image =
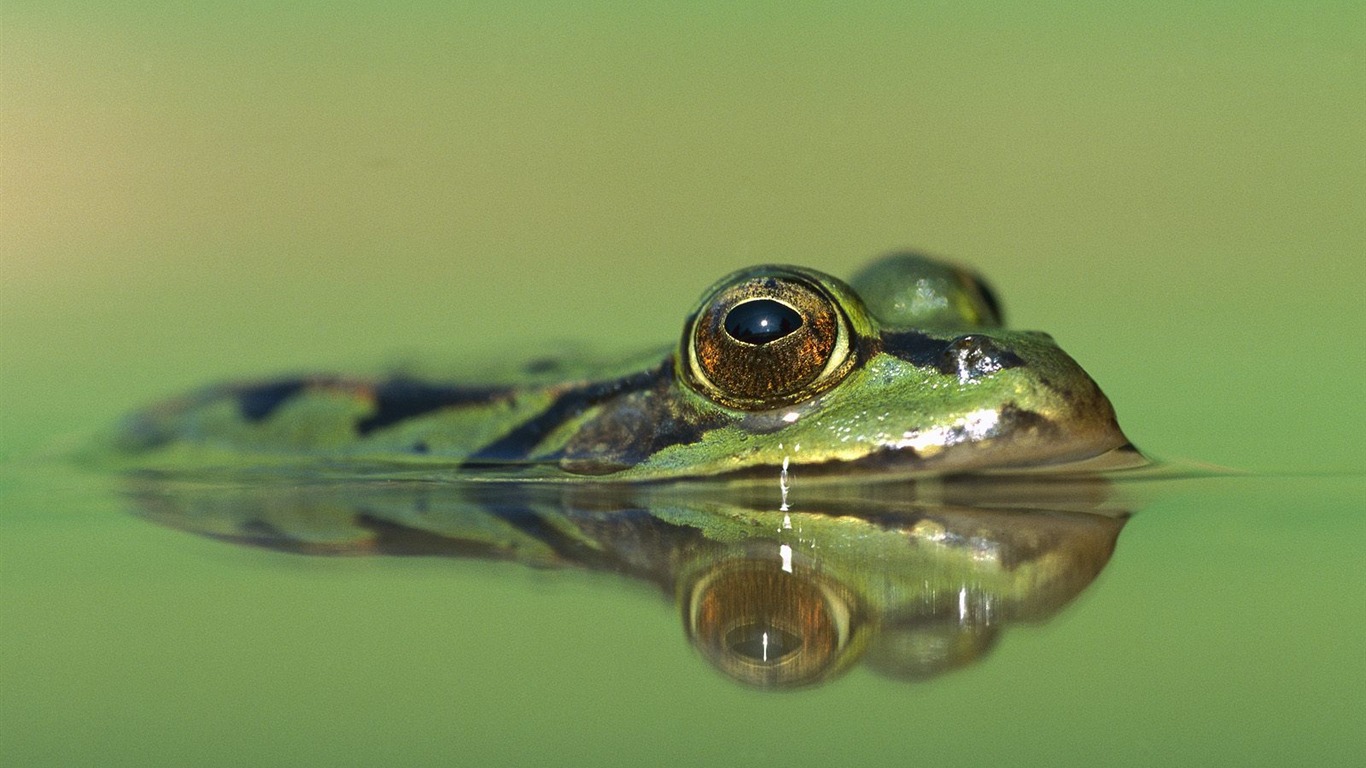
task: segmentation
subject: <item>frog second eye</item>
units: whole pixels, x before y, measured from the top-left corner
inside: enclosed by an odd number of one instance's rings
[[[836,384],[852,366],[849,324],[835,297],[809,276],[777,267],[740,274],[721,284],[706,300],[685,337],[688,381],[699,392],[725,405],[748,410],[773,408],[810,398]]]

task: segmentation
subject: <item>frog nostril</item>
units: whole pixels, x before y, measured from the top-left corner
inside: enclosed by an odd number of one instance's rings
[[[938,366],[941,373],[958,376],[961,382],[992,374],[1003,369],[1023,366],[1026,362],[1012,351],[1004,348],[989,337],[976,335],[965,335],[950,342],[942,355]]]

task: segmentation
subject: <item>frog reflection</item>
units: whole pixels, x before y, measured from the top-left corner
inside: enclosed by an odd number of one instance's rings
[[[679,601],[689,639],[714,666],[739,681],[762,688],[794,687],[831,679],[859,661],[884,676],[911,681],[925,679],[974,662],[990,651],[1005,625],[1047,620],[1088,585],[1109,560],[1124,516],[1032,510],[995,510],[941,505],[923,508],[899,523],[863,524],[876,529],[857,532],[859,544],[836,554],[815,555],[774,542],[750,542],[731,553],[711,559],[695,574],[681,579]],[[840,522],[851,527],[863,526],[844,516]]]
[[[1106,501],[1106,488],[1101,479],[923,484],[897,483],[835,487],[803,494],[802,512],[776,509],[770,488],[697,490],[665,486],[607,487],[506,484],[459,484],[399,480],[211,485],[143,478],[129,488],[139,513],[159,523],[232,542],[308,554],[431,555],[509,560],[540,568],[576,567],[612,572],[654,585],[677,600],[686,636],[712,666],[739,683],[766,689],[793,688],[832,680],[860,662],[881,675],[909,681],[926,679],[982,659],[1008,624],[1046,620],[1083,590],[1106,565],[1127,514]]]

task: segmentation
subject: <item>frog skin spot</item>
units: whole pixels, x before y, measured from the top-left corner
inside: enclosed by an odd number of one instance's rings
[[[920,367],[935,369],[946,375],[957,376],[961,379],[975,378],[1001,370],[1027,365],[1022,358],[985,335],[969,334],[949,340],[937,339],[917,331],[884,332],[882,336],[882,351]]]
[[[537,376],[553,373],[560,370],[564,366],[564,361],[553,357],[539,357],[531,360],[523,364],[522,371],[528,375]]]
[[[560,467],[576,474],[601,475],[626,469],[645,461],[663,447],[695,444],[709,431],[733,422],[736,418],[717,411],[700,412],[689,408],[672,395],[672,370],[652,387],[611,399],[593,419],[583,426],[557,455]],[[652,429],[640,430],[640,424],[651,424]]]
[[[299,378],[273,381],[257,385],[244,386],[235,392],[238,408],[243,418],[250,423],[256,423],[266,419],[286,402],[302,392],[308,384],[306,379]]]
[[[1006,434],[1015,434],[1036,433],[1049,437],[1055,436],[1060,429],[1054,421],[1039,413],[1009,401],[1001,407],[997,422],[999,431]]]
[[[1026,362],[1013,352],[1005,349],[990,338],[978,335],[967,335],[958,338],[948,344],[937,366],[941,373],[957,376],[962,381],[978,378],[1005,369],[1024,366]]]
[[[931,337],[919,331],[883,331],[881,342],[881,351],[920,367],[931,368],[938,368],[948,346],[949,342]]]
[[[374,411],[368,416],[356,422],[356,431],[360,436],[447,408],[486,406],[512,397],[514,391],[505,387],[473,387],[431,384],[412,379],[396,378],[384,382],[375,387],[373,393],[375,404]]]
[[[462,467],[482,467],[521,463],[529,458],[532,451],[556,429],[599,403],[645,389],[663,380],[672,380],[672,365],[666,364],[656,368],[607,381],[591,382],[568,389],[558,394],[544,410],[513,428],[500,438],[475,451],[462,462]]]

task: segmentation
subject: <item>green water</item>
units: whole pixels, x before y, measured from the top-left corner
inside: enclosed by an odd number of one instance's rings
[[[465,764],[828,763],[1355,765],[1366,750],[1366,591],[1362,355],[1361,255],[1366,248],[1366,14],[1357,3],[1273,3],[1194,9],[1173,3],[1125,11],[1071,4],[818,7],[580,5],[576,10],[479,5],[212,10],[15,2],[0,10],[0,617],[0,765]],[[981,662],[918,684],[888,680],[861,666],[822,687],[778,694],[748,690],[715,673],[686,642],[675,606],[654,587],[618,576],[446,558],[313,558],[232,546],[140,520],[108,479],[81,475],[51,460],[134,406],[217,378],[497,352],[579,338],[610,347],[672,341],[685,311],[710,281],[746,263],[785,260],[847,276],[871,255],[913,246],[972,262],[995,283],[1014,326],[1048,330],[1107,390],[1131,439],[1151,453],[1255,470],[1259,475],[1143,485],[1107,569],[1051,622],[1009,628]]]

